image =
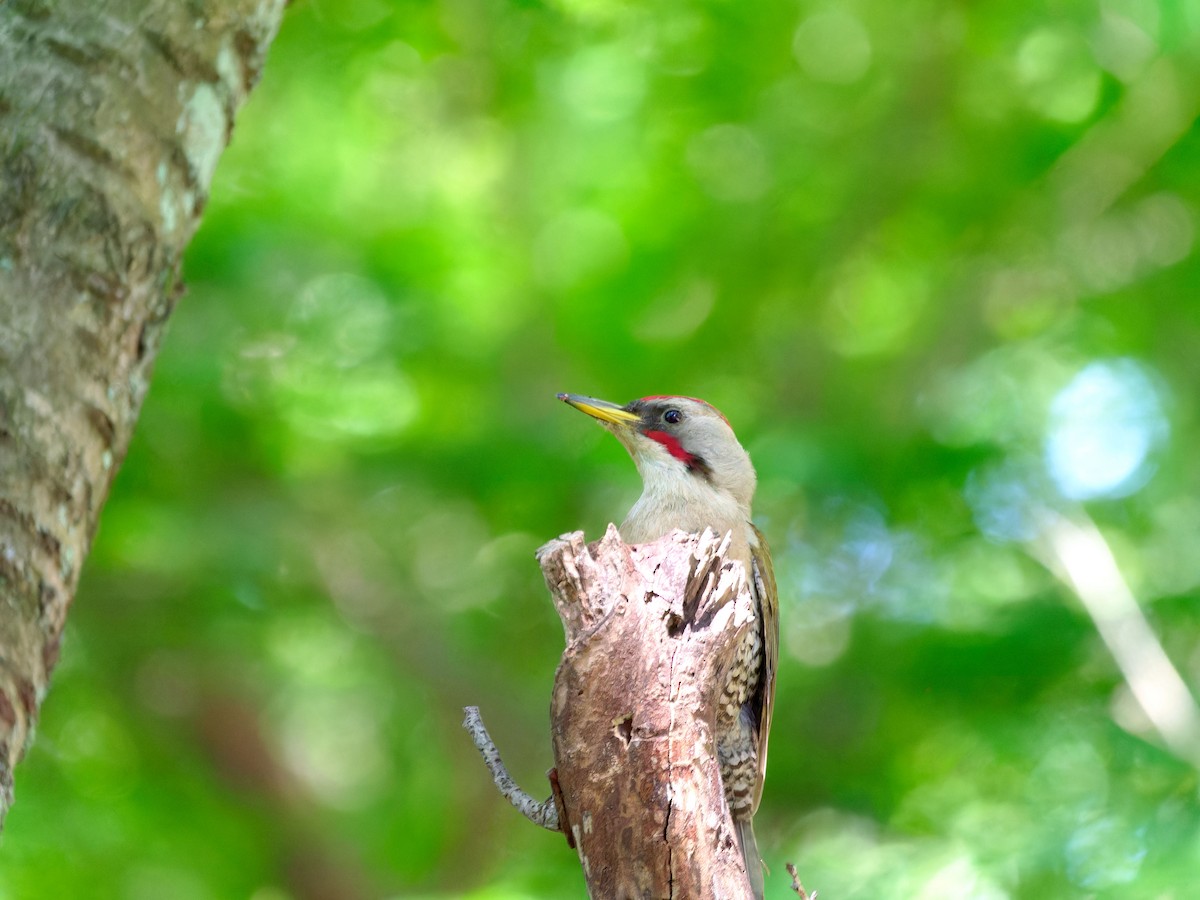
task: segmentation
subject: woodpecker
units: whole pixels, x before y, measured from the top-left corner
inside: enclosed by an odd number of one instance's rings
[[[757,473],[726,418],[708,402],[688,397],[653,395],[622,405],[580,395],[560,393],[557,398],[601,422],[629,452],[643,480],[643,492],[619,528],[623,541],[633,544],[653,541],[676,528],[694,534],[711,527],[718,535],[731,534],[728,558],[742,562],[753,592],[757,616],[735,653],[718,708],[715,729],[717,755],[726,800],[738,831],[743,857],[756,900],[763,900],[763,871],[751,823],[762,794],[773,705],[778,648],[778,611],[777,590],[767,543],[750,520]]]

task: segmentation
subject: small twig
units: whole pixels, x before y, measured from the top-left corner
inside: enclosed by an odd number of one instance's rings
[[[817,900],[818,893],[814,891],[810,893],[805,890],[800,881],[798,875],[797,870],[794,864],[790,862],[786,864],[786,869],[792,878],[792,888],[797,894],[801,900]]]
[[[518,811],[533,823],[552,831],[560,832],[559,819],[553,797],[543,801],[537,800],[518,786],[509,774],[500,757],[499,752],[483,723],[478,707],[464,708],[465,716],[463,725],[469,732],[476,747],[480,752],[498,790]]]

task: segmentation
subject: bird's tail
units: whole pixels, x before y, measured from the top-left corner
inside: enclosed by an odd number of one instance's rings
[[[764,900],[765,884],[764,886],[763,864],[759,854],[752,824],[752,819],[746,818],[736,822],[744,862],[755,900]]]

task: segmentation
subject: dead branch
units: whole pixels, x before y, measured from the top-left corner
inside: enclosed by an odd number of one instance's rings
[[[464,709],[465,716],[463,725],[471,735],[475,745],[492,775],[497,788],[506,799],[531,822],[552,831],[561,831],[553,797],[543,801],[539,801],[519,787],[509,774],[491,737],[483,723],[478,707],[471,706]]]
[[[566,647],[555,677],[551,708],[555,768],[550,774],[555,796],[541,803],[513,784],[475,711],[469,708],[466,722],[502,793],[526,816],[544,827],[561,830],[579,855],[591,898],[652,898],[741,900],[752,894],[720,779],[714,739],[715,704],[737,641],[753,620],[753,603],[741,564],[724,559],[727,541],[709,531],[699,536],[675,532],[647,545],[628,546],[611,525],[603,539],[587,545],[581,532],[563,536],[538,550],[539,561],[565,631]]]
[[[714,738],[715,703],[737,638],[752,621],[753,607],[741,566],[723,560],[724,542],[709,531],[700,537],[676,532],[648,545],[629,547],[612,526],[601,541],[586,545],[578,532],[543,547],[538,556],[565,630],[567,646],[555,678],[551,712],[555,762],[566,814],[592,897],[749,898],[750,889],[719,777]]]
[[[800,881],[796,867],[793,863],[789,862],[786,865],[786,870],[792,878],[791,888],[798,896],[800,900],[817,900],[818,896],[817,891],[808,892],[803,886]]]

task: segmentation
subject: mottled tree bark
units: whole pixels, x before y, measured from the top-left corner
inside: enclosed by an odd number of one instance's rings
[[[555,679],[551,713],[561,828],[578,851],[591,898],[738,899],[752,896],[736,834],[724,797],[715,748],[714,725],[716,706],[740,634],[753,622],[753,604],[741,565],[724,561],[722,541],[709,531],[699,536],[675,532],[647,545],[627,546],[612,526],[602,540],[586,545],[578,532],[544,546],[538,556],[566,632],[567,645]]]
[[[197,225],[218,158],[228,142],[236,113],[257,80],[285,0],[9,0],[0,3],[0,601],[0,823],[12,800],[13,769],[27,746],[58,652],[65,619],[113,475],[125,453],[169,313],[180,292],[180,258]]]

